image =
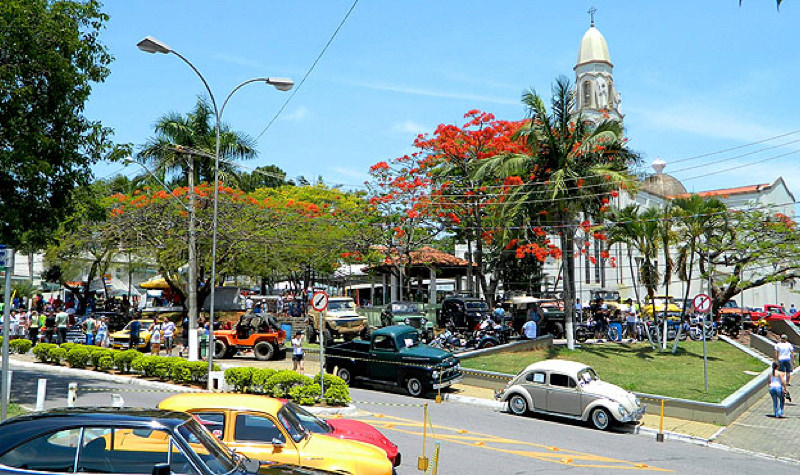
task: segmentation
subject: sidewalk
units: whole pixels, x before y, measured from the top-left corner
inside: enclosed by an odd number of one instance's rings
[[[787,402],[785,408],[786,417],[782,419],[773,418],[772,400],[765,388],[764,395],[758,402],[724,430],[714,439],[714,443],[734,448],[768,455],[800,462],[800,456],[797,445],[800,440],[800,404]]]

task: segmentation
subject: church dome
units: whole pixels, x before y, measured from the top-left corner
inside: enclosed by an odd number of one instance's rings
[[[685,194],[688,192],[679,180],[670,175],[662,173],[658,173],[646,177],[642,182],[640,186],[640,190],[662,197],[667,197]]]
[[[584,35],[581,41],[578,57],[577,66],[592,62],[603,62],[611,64],[607,44],[605,39],[601,33],[592,25]]]

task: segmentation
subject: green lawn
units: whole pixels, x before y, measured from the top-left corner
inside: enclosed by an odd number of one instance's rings
[[[565,348],[554,348],[539,351],[495,354],[462,360],[462,367],[511,374],[515,374],[531,363],[550,358],[575,360],[592,366],[602,379],[632,391],[710,402],[720,402],[755,376],[744,372],[760,372],[767,368],[765,364],[724,342],[718,341],[708,342],[708,358],[709,390],[706,395],[704,388],[703,357],[702,342],[680,342],[677,353],[673,355],[669,352],[659,353],[646,343],[595,345],[586,345],[571,352]]]

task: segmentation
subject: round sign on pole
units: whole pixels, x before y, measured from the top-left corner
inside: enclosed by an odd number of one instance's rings
[[[321,312],[327,308],[328,304],[329,296],[325,292],[319,291],[313,294],[311,300],[311,307],[315,310]]]
[[[706,294],[699,294],[694,297],[693,302],[694,309],[698,312],[705,313],[709,312],[711,309],[711,304],[712,302],[710,297]]]

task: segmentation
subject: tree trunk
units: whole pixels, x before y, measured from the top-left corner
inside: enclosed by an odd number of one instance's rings
[[[574,290],[575,286],[574,277],[574,236],[575,230],[573,226],[565,222],[566,226],[562,227],[561,241],[561,245],[563,257],[562,261],[563,277],[563,287],[565,322],[565,329],[568,349],[575,350],[575,344],[573,328],[574,310],[575,295]]]

